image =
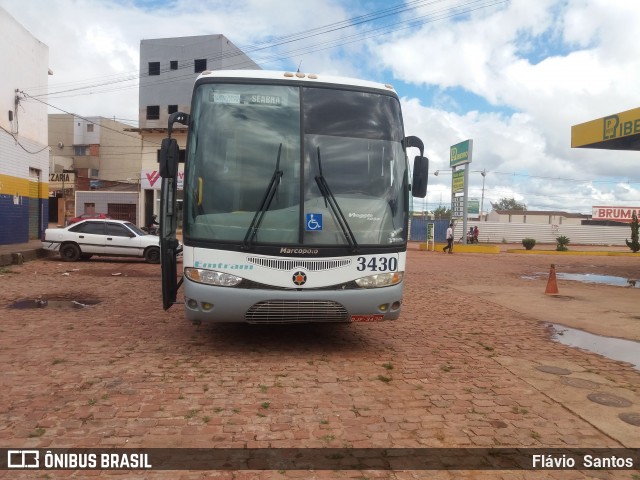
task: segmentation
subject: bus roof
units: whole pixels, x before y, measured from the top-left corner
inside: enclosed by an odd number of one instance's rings
[[[278,71],[258,70],[208,70],[203,72],[199,75],[198,80],[202,78],[221,78],[230,79],[235,78],[269,80],[281,80],[296,81],[302,83],[316,83],[344,85],[369,88],[382,90],[386,92],[396,92],[392,85],[359,79],[344,77],[310,73]]]

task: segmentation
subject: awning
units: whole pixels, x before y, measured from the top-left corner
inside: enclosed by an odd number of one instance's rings
[[[640,108],[630,110],[608,116],[577,125],[571,127],[571,148],[587,148],[617,150],[640,150]]]

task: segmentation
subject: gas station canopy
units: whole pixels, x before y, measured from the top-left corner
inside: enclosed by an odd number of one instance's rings
[[[617,150],[640,150],[640,108],[630,110],[611,115],[574,126],[571,129],[571,148],[587,148]]]

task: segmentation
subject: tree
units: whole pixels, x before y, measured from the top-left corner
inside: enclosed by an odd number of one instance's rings
[[[434,218],[437,219],[450,219],[451,217],[451,210],[448,208],[444,206],[438,206],[433,212]]]
[[[497,202],[491,202],[491,207],[492,205],[493,210],[521,211],[526,210],[527,207],[526,204],[517,202],[514,198],[502,198]]]
[[[640,251],[639,230],[640,230],[638,218],[637,214],[634,211],[631,224],[631,241],[625,240],[628,247],[635,253]]]

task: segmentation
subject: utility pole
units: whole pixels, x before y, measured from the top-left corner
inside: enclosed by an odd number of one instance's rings
[[[480,210],[480,221],[484,220],[483,219],[483,206],[485,187],[486,169],[484,169],[480,172],[483,178],[482,189],[481,201]]]

